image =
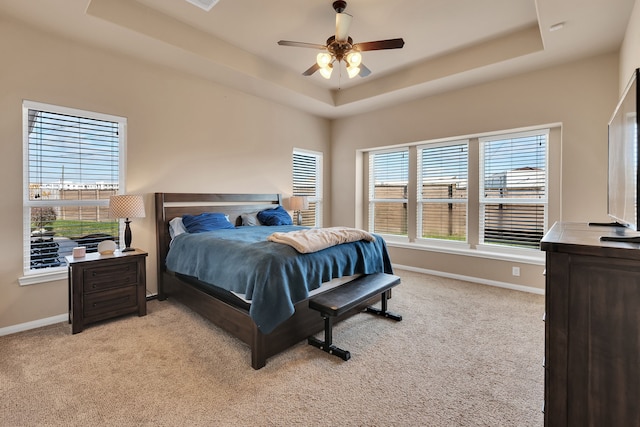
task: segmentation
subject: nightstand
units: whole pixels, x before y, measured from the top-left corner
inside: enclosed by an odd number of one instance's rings
[[[109,255],[101,255],[97,253],[89,253],[82,257],[67,256],[69,275],[69,321],[72,325],[72,334],[81,333],[87,324],[123,315],[137,312],[140,317],[146,315],[146,268],[145,263],[147,252],[137,250],[129,252],[117,251]]]

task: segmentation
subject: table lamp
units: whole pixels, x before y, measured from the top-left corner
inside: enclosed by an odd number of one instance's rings
[[[302,225],[302,210],[305,210],[309,208],[308,196],[293,196],[289,198],[289,208],[294,211],[297,216],[297,220],[296,221],[297,225]]]
[[[131,247],[132,236],[130,226],[130,218],[141,218],[145,217],[144,201],[142,195],[116,195],[110,197],[109,207],[111,218],[125,218],[125,234],[124,232],[125,247],[122,252],[134,251],[135,249]]]

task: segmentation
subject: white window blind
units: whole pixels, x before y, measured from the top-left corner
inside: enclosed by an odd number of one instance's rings
[[[293,155],[293,196],[308,196],[309,208],[302,211],[302,225],[313,227],[322,225],[322,154],[318,153],[299,150],[294,150]]]
[[[503,245],[537,249],[546,228],[547,194],[547,150],[548,130],[533,133],[512,135],[489,139],[481,139],[481,160],[480,217],[481,243],[495,245]]]
[[[409,149],[391,151],[370,153],[369,160],[369,230],[378,233],[405,236],[407,235],[407,213],[409,170]]]
[[[440,144],[418,147],[418,193],[417,197],[418,237],[425,238],[449,240],[466,242],[467,224],[467,196],[468,142],[463,142]]]
[[[26,101],[23,106],[25,157],[24,203],[25,221],[25,272],[65,266],[64,255],[70,255],[74,246],[86,246],[88,252],[96,251],[97,245],[102,240],[118,240],[119,225],[117,219],[108,218],[108,202],[111,195],[117,194],[121,184],[122,145],[124,140],[125,119],[111,116]]]

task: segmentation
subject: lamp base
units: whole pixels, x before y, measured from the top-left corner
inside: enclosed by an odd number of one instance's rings
[[[302,213],[301,211],[297,211],[297,225],[300,226],[302,225]]]
[[[131,247],[132,235],[129,223],[132,222],[127,217],[125,221],[125,227],[124,238],[125,248],[120,252],[127,252],[134,251],[135,249]]]

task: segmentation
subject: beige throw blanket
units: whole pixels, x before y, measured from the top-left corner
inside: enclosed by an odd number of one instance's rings
[[[339,244],[364,240],[371,242],[376,240],[371,233],[358,229],[346,227],[331,227],[329,228],[315,228],[285,232],[276,232],[268,236],[267,240],[278,243],[286,244],[291,246],[301,253],[309,253],[318,251]]]

